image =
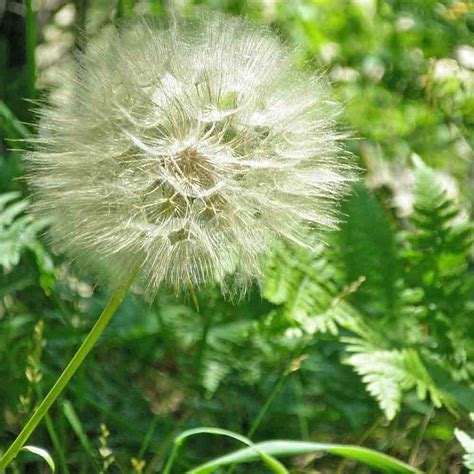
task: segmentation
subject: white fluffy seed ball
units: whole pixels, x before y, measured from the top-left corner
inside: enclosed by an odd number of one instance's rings
[[[193,21],[181,20],[166,30],[144,20],[116,29],[76,58],[74,72],[64,78],[70,86],[61,99],[41,109],[37,150],[28,154],[29,181],[36,198],[36,211],[50,219],[52,239],[57,251],[64,252],[108,284],[118,284],[137,266],[150,291],[165,283],[179,290],[191,284],[195,287],[218,281],[229,289],[243,289],[260,275],[262,257],[275,239],[284,238],[304,245],[307,227],[330,228],[337,224],[337,204],[352,177],[352,167],[341,145],[342,134],[334,127],[339,108],[330,98],[325,78],[296,69],[293,54],[271,32],[241,19],[209,14]],[[227,275],[233,275],[232,285],[225,285]]]

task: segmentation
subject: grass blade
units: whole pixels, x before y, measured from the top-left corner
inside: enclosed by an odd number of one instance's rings
[[[91,444],[75,411],[73,405],[67,400],[63,402],[62,407],[64,415],[71,426],[73,430],[77,436],[81,444],[91,459],[95,469],[95,472],[100,472],[97,468],[96,462],[96,458]]]
[[[23,139],[28,137],[31,135],[27,127],[21,123],[18,119],[8,107],[1,99],[0,101],[0,129],[4,134],[7,139]]]
[[[162,474],[170,474],[172,466],[177,455],[179,447],[181,447],[187,438],[201,434],[208,434],[229,437],[247,445],[249,450],[253,452],[257,459],[261,459],[275,474],[288,474],[288,472],[284,466],[275,458],[271,455],[262,451],[253,444],[251,440],[237,433],[218,428],[208,427],[199,428],[188,430],[182,433],[175,438],[173,450]],[[213,471],[201,471],[204,473]],[[192,470],[189,474],[196,472]]]
[[[260,456],[257,450],[270,456],[275,457],[281,457],[298,455],[317,452],[325,452],[334,454],[361,462],[381,472],[408,474],[422,474],[420,471],[392,457],[373,450],[356,446],[294,441],[280,440],[259,443],[250,448],[246,448],[233,452],[210,461],[195,468],[188,473],[191,474],[208,474],[225,465],[245,463],[258,460]]]
[[[60,441],[53,422],[51,417],[47,414],[45,417],[45,423],[52,442],[55,450],[57,453],[59,460],[59,464],[61,471],[65,474],[69,474],[70,472],[67,463],[66,454],[62,445]]]
[[[52,458],[49,453],[45,450],[41,448],[33,446],[25,446],[20,450],[23,451],[29,452],[31,453],[41,457],[48,465],[53,473],[55,472],[55,464]]]

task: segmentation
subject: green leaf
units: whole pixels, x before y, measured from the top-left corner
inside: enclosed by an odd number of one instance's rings
[[[24,212],[28,206],[28,200],[13,201],[19,196],[18,193],[7,193],[0,196],[0,267],[3,267],[7,272],[17,265],[20,259],[22,251],[27,248],[33,251],[41,263],[46,263],[46,255],[43,249],[37,240],[37,235],[47,224],[46,220],[35,220],[29,215],[25,215]]]
[[[456,428],[454,433],[458,441],[464,449],[465,453],[463,456],[463,463],[465,467],[469,470],[469,474],[474,474],[474,438],[473,438],[462,430]],[[470,413],[470,417],[474,423],[474,413]]]
[[[280,306],[275,314],[276,318],[294,326],[300,327],[306,334],[325,333],[337,334],[338,330],[337,325],[351,318],[351,309],[345,302],[344,297],[353,290],[346,291],[335,282],[339,281],[337,270],[326,254],[324,245],[316,242],[311,249],[301,248],[295,246],[283,245],[276,249],[272,256],[268,259],[265,277],[264,297],[272,303]]]
[[[446,192],[444,188],[441,185],[434,171],[429,167],[420,159],[415,159],[415,201],[414,205],[417,210],[422,211],[431,211],[434,209],[443,209],[448,206]]]
[[[213,472],[217,469],[222,466],[238,463],[245,463],[258,460],[261,452],[276,457],[294,456],[322,451],[361,462],[381,472],[413,474],[420,474],[420,471],[392,457],[373,450],[356,446],[321,443],[306,442],[283,440],[276,440],[259,443],[250,448],[246,448],[233,452],[210,461],[198,467],[191,470],[188,474],[205,474]]]
[[[41,448],[33,446],[25,446],[20,450],[23,451],[29,452],[31,453],[41,457],[48,464],[50,468],[53,473],[55,472],[55,464],[52,458],[49,453],[45,450]]]
[[[169,474],[178,450],[187,438],[201,434],[208,434],[229,437],[247,445],[254,453],[260,459],[276,474],[289,474],[286,469],[277,459],[255,447],[251,440],[237,433],[231,431],[218,428],[208,427],[202,427],[194,429],[187,430],[176,437],[174,441],[174,449],[164,470],[164,474]],[[193,470],[189,471],[189,474],[200,472],[212,472],[212,470],[198,471]]]
[[[78,438],[81,444],[90,457],[91,459],[95,461],[95,457],[94,452],[88,438],[78,417],[75,411],[73,406],[68,400],[64,401],[62,406],[64,415],[70,424]]]
[[[345,218],[337,235],[346,281],[352,282],[364,277],[364,282],[352,297],[361,309],[387,317],[392,317],[396,311],[398,295],[396,285],[400,270],[396,253],[395,236],[392,226],[382,205],[362,184],[354,186],[354,191],[344,204],[342,208]]]
[[[0,195],[0,210],[3,210],[6,204],[20,197],[20,193],[16,192],[8,192]]]
[[[416,388],[418,399],[424,399],[429,394],[435,406],[439,408],[446,399],[434,382],[416,350],[412,349],[394,350],[389,351],[371,350],[360,341],[348,338],[345,340],[349,343],[348,350],[355,353],[348,358],[347,363],[353,366],[358,374],[362,376],[362,380],[367,386],[368,392],[378,401],[379,405],[389,420],[393,419],[399,410],[403,393]]]
[[[29,137],[31,134],[27,127],[21,123],[18,119],[2,100],[0,100],[0,130],[2,130],[6,137],[10,139],[21,139]]]

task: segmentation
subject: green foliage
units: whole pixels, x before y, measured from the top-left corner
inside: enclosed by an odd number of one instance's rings
[[[400,276],[400,264],[397,258],[396,251],[395,233],[386,211],[375,197],[368,192],[362,185],[355,185],[354,193],[344,204],[343,209],[344,215],[348,216],[338,236],[338,242],[343,263],[344,279],[348,281],[356,281],[363,276],[364,280],[357,292],[353,295],[353,300],[366,312],[377,316],[384,315],[392,317],[397,310],[397,300],[398,294],[397,281]]]
[[[212,428],[197,428],[180,434],[175,440],[175,449],[165,470],[164,474],[171,472],[168,468],[172,463],[177,451],[188,437],[200,434],[208,434],[231,437],[249,446],[248,447],[219,457],[189,471],[188,474],[206,474],[214,472],[222,466],[246,463],[259,459],[267,465],[272,472],[284,474],[289,472],[274,458],[307,454],[321,451],[358,461],[374,468],[381,472],[412,474],[417,474],[421,472],[391,457],[374,451],[356,446],[303,442],[285,440],[267,441],[255,444],[241,435],[224,430]]]
[[[411,307],[420,325],[424,326],[426,334],[426,342],[436,341],[437,349],[440,353],[440,362],[448,363],[453,375],[462,380],[470,380],[473,375],[473,366],[469,362],[474,354],[472,346],[472,326],[469,320],[472,313],[474,282],[474,278],[469,268],[469,259],[474,239],[474,229],[471,223],[460,216],[460,211],[436,180],[432,171],[421,163],[416,170],[414,213],[411,217],[413,229],[404,235],[406,240],[402,255],[405,267],[405,281],[421,298]]]
[[[52,473],[56,472],[56,469],[55,464],[50,454],[45,450],[44,449],[33,446],[26,446],[22,448],[22,450],[33,454],[42,458],[48,465]]]
[[[34,221],[31,216],[23,214],[29,203],[25,200],[18,201],[19,194],[13,192],[0,195],[0,264],[6,272],[10,270],[19,263],[20,257],[23,250],[28,248],[37,254],[38,258],[42,259],[44,255],[37,238],[38,233],[46,226],[46,222],[40,221]]]
[[[317,244],[310,250],[299,248],[283,247],[276,251],[270,259],[266,273],[264,297],[273,304],[280,305],[278,309],[269,315],[271,326],[281,324],[285,327],[296,327],[302,330],[305,334],[312,335],[317,332],[337,334],[337,324],[341,323],[349,317],[351,309],[345,303],[343,299],[344,293],[340,285],[337,269],[331,262],[323,244]]]
[[[251,448],[268,468],[273,472],[277,474],[289,474],[286,469],[277,459],[261,450],[254,445],[251,440],[237,433],[217,428],[207,427],[203,427],[185,431],[175,438],[173,450],[162,474],[167,474],[171,473],[173,464],[180,448],[189,437],[203,434],[227,437],[238,441]],[[219,466],[207,466],[205,467],[199,467],[191,470],[188,474],[202,472],[212,472]]]
[[[459,218],[460,211],[439,183],[433,171],[420,161],[415,171],[414,208],[408,220],[396,232],[383,206],[364,188],[359,185],[344,207],[347,218],[340,231],[331,239],[332,247],[317,246],[315,251],[295,250],[277,252],[270,266],[265,295],[271,302],[282,305],[275,315],[295,324],[309,334],[331,331],[335,335],[340,327],[353,335],[344,334],[341,339],[350,355],[345,359],[361,377],[371,395],[375,397],[388,419],[393,419],[400,409],[403,393],[415,390],[419,399],[424,400],[428,395],[437,408],[444,404],[453,409],[452,397],[431,373],[436,368],[448,372],[452,381],[473,384],[473,337],[470,317],[473,303],[473,278],[468,265],[474,234],[472,225]]]
[[[349,345],[348,350],[356,353],[347,359],[347,363],[353,366],[362,379],[371,395],[376,398],[388,419],[392,420],[399,411],[403,392],[415,389],[419,398],[423,400],[429,394],[435,406],[441,407],[443,396],[428,373],[416,350],[410,349],[386,351],[382,351],[369,347],[361,346],[358,339],[353,344]]]
[[[472,225],[464,221],[455,221],[459,214],[459,210],[438,182],[432,170],[420,162],[415,172],[414,209],[409,219],[410,230],[398,231],[400,250],[395,262],[387,258],[388,265],[376,265],[370,269],[365,268],[367,260],[361,252],[361,258],[365,263],[359,267],[352,261],[351,271],[381,274],[382,290],[396,296],[390,310],[366,323],[380,331],[384,331],[387,336],[384,347],[375,346],[370,353],[360,349],[372,343],[369,336],[358,334],[363,342],[362,347],[352,346],[351,350],[358,353],[347,360],[364,376],[370,391],[379,401],[390,419],[397,412],[400,391],[416,387],[420,399],[429,393],[435,405],[450,402],[430,376],[427,367],[438,364],[451,374],[452,379],[472,383],[472,333],[470,319],[472,304],[473,277],[468,267],[468,261],[474,235]],[[376,220],[373,220],[372,233],[377,243]],[[371,301],[376,300],[377,291],[372,291]],[[393,278],[393,271],[399,267],[397,278]]]
[[[293,441],[285,440],[269,441],[256,444],[249,448],[246,448],[220,457],[190,471],[189,474],[204,474],[213,472],[219,467],[235,463],[245,463],[254,461],[260,452],[280,457],[287,456],[301,455],[323,451],[343,457],[355,460],[372,467],[380,472],[412,474],[421,473],[416,469],[411,467],[388,456],[366,449],[355,446],[347,446]]]
[[[466,453],[463,457],[464,465],[469,471],[470,474],[474,473],[474,439],[470,437],[467,433],[459,429],[455,429],[455,434],[457,439],[464,449]],[[474,414],[471,414],[471,418],[474,422]]]

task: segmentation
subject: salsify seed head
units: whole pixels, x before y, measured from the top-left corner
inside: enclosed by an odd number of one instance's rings
[[[56,247],[110,284],[120,282],[136,265],[151,291],[166,283],[179,290],[218,281],[225,285],[228,275],[233,275],[230,287],[243,289],[261,274],[261,259],[275,239],[282,238],[304,245],[307,227],[330,228],[337,224],[336,206],[354,174],[335,123],[340,108],[331,100],[325,78],[295,68],[293,52],[269,31],[241,19],[209,14],[192,21],[181,19],[165,30],[144,19],[114,30],[76,57],[74,70],[64,77],[69,88],[51,104],[40,109],[39,133],[36,150],[28,154],[29,182],[36,196],[36,211],[51,219],[51,237]]]

